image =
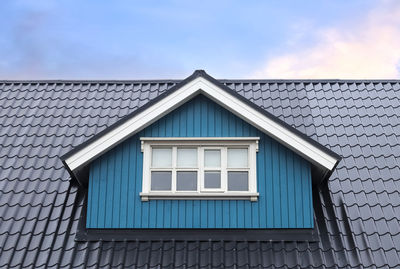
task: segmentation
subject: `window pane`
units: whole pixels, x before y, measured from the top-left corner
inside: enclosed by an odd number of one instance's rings
[[[221,154],[220,150],[204,150],[204,163],[205,167],[220,167],[221,163]]]
[[[231,191],[248,191],[248,172],[246,171],[241,172],[243,171],[238,172],[236,171],[234,172],[228,172],[228,190]]]
[[[176,187],[178,191],[197,191],[197,172],[195,171],[178,171],[177,174],[177,185]]]
[[[232,149],[228,149],[228,167],[231,168],[239,168],[248,167],[248,150],[246,149],[240,149],[230,148]]]
[[[197,166],[197,149],[182,148],[178,148],[177,151],[177,166],[179,167],[183,167],[196,168]]]
[[[152,167],[157,168],[167,168],[172,167],[172,149],[170,148],[153,148],[152,151]]]
[[[151,172],[151,190],[156,190],[161,191],[163,190],[167,191],[171,190],[172,172],[170,171],[155,171]]]
[[[204,187],[206,188],[210,188],[217,189],[221,188],[221,179],[220,172],[212,171],[205,171],[204,178]]]

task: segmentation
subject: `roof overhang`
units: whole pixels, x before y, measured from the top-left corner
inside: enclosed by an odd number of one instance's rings
[[[101,155],[159,119],[194,97],[199,94],[203,94],[231,112],[270,136],[289,148],[313,164],[320,169],[330,174],[340,160],[340,156],[311,139],[291,126],[285,123],[254,104],[250,101],[208,75],[203,71],[199,70],[189,77],[166,92],[103,131],[61,157],[64,164],[72,176],[82,183],[80,176],[85,169],[86,165]]]

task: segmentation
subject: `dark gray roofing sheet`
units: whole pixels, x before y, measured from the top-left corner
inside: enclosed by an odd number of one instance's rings
[[[70,184],[68,172],[64,168],[59,157],[81,143],[174,85],[180,81],[138,81],[108,82],[94,81],[0,82],[0,267],[69,267],[127,267],[135,265],[139,268],[165,267],[176,268],[257,268],[261,267],[294,268],[304,267],[331,268],[400,268],[400,167],[400,81],[258,81],[221,80],[221,82],[337,153],[344,157],[326,186],[314,194],[314,201],[319,242],[270,242],[192,241],[177,241],[75,242],[75,236],[82,207],[82,200],[75,185]]]

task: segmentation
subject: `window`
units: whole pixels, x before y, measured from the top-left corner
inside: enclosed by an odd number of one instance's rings
[[[143,185],[141,195],[143,202],[152,199],[227,199],[233,200],[238,199],[248,199],[256,202],[258,195],[256,177],[256,153],[258,149],[258,137],[227,137],[225,138],[141,138],[143,155]]]

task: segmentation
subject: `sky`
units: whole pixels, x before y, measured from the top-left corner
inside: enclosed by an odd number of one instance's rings
[[[215,78],[252,79],[400,79],[400,0],[326,0],[204,1],[167,1],[45,0],[1,0],[0,5],[2,16],[0,27],[0,79],[183,79],[197,69],[203,69]]]

